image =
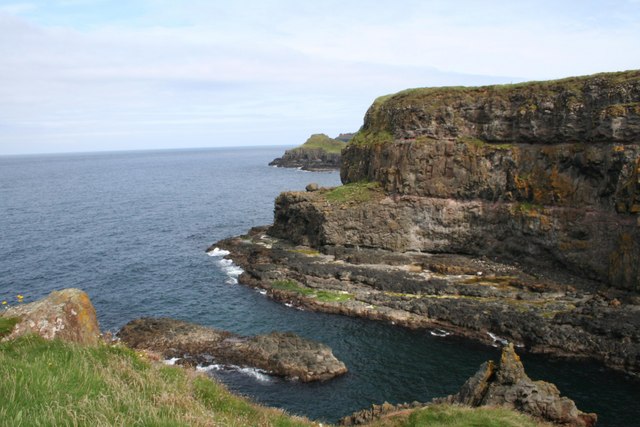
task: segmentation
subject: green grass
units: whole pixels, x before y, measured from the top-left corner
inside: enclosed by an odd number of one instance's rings
[[[372,200],[374,196],[381,193],[380,184],[376,182],[358,182],[354,183],[351,183],[336,187],[328,191],[325,195],[326,200],[332,203],[360,202],[366,202]]]
[[[347,145],[344,142],[333,139],[324,134],[314,134],[302,145],[293,149],[293,150],[310,149],[319,149],[329,153],[340,154],[342,149]]]
[[[369,131],[359,131],[352,139],[349,144],[369,146],[374,145],[382,145],[388,143],[393,142],[394,138],[392,133],[388,131],[384,130],[371,130]]]
[[[434,405],[423,409],[409,411],[374,422],[370,426],[381,427],[420,427],[424,426],[435,427],[532,427],[545,426],[549,424],[540,423],[525,415],[503,408],[471,408],[459,406],[443,405]]]
[[[303,419],[290,417],[279,410],[261,407],[230,393],[221,385],[200,374],[177,367],[165,366],[159,363],[151,363],[124,346],[110,346],[84,347],[59,341],[45,341],[39,337],[29,336],[0,345],[0,426],[60,426],[64,425],[99,426],[309,426],[314,424]]]
[[[18,318],[10,318],[0,317],[0,338],[4,336],[10,334],[13,329],[14,325],[18,323],[20,319]]]
[[[343,302],[354,298],[352,294],[328,290],[320,290],[304,287],[292,280],[278,280],[271,283],[272,288],[296,293],[303,296],[316,299],[323,302]]]

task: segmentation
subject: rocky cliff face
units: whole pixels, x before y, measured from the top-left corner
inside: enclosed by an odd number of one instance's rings
[[[342,178],[344,183],[373,182],[380,184],[380,195],[370,200],[345,203],[337,210],[309,195],[283,194],[276,203],[274,235],[316,245],[339,245],[383,248],[398,251],[421,251],[493,256],[540,266],[562,267],[617,288],[640,290],[640,135],[640,70],[553,81],[473,88],[443,88],[410,90],[378,99],[367,112],[363,127],[343,152]]]

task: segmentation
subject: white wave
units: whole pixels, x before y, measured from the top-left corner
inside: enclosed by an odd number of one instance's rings
[[[494,347],[498,347],[498,345],[502,345],[503,346],[509,344],[509,341],[506,339],[498,336],[490,332],[487,332],[487,333],[493,341],[493,345]]]
[[[231,371],[240,373],[244,375],[252,377],[257,380],[261,382],[271,382],[273,379],[269,376],[267,371],[257,368],[241,367],[234,365],[213,364],[204,366],[199,365],[195,369],[200,372],[225,371]]]
[[[163,363],[167,365],[175,365],[175,363],[181,358],[175,358],[175,357],[173,358],[164,360]]]
[[[267,293],[268,292],[264,289],[256,289],[257,292],[262,295],[266,295]]]
[[[225,283],[233,285],[238,283],[238,277],[245,271],[241,267],[237,266],[233,261],[234,260],[228,259],[223,258],[217,261],[217,262],[221,269],[227,276]]]
[[[452,334],[451,332],[448,332],[441,329],[434,329],[436,330],[431,330],[430,333],[432,336],[441,337],[446,337]]]
[[[293,304],[289,303],[285,303],[283,304],[287,307],[291,307],[289,308],[293,307]]]
[[[214,257],[222,257],[230,254],[230,252],[226,250],[215,247],[213,250],[207,252],[208,255]]]
[[[239,368],[238,371],[239,372],[246,375],[250,376],[256,379],[261,382],[268,382],[272,381],[272,378],[268,375],[266,371],[260,369],[254,368]]]

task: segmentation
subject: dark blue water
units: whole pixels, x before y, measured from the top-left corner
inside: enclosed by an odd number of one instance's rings
[[[77,287],[87,291],[97,309],[102,329],[115,331],[127,321],[143,316],[169,316],[249,335],[277,330],[290,331],[328,344],[351,371],[345,376],[325,383],[307,384],[265,378],[232,370],[216,373],[230,388],[266,404],[281,407],[298,414],[331,421],[373,403],[423,401],[455,392],[483,361],[499,356],[495,349],[451,337],[438,339],[425,332],[408,331],[386,324],[331,315],[304,312],[272,302],[250,288],[228,284],[230,278],[216,258],[205,255],[205,249],[217,240],[246,232],[252,226],[268,224],[272,221],[273,200],[280,191],[302,189],[311,181],[327,186],[339,184],[338,173],[313,173],[267,167],[268,162],[282,153],[283,147],[262,148],[0,157],[0,299],[14,300],[18,292],[31,302],[58,288]],[[530,376],[555,382],[563,393],[575,399],[582,410],[598,412],[603,426],[629,426],[640,420],[640,384],[596,365],[555,361],[539,356],[523,357]]]

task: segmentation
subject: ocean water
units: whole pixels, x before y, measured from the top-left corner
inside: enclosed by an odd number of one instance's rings
[[[253,370],[216,366],[207,370],[235,391],[260,402],[319,420],[332,421],[374,403],[422,401],[456,392],[483,361],[500,356],[497,349],[454,337],[435,337],[428,331],[408,331],[388,324],[297,310],[268,300],[264,295],[236,283],[237,267],[205,252],[206,247],[223,238],[244,233],[251,227],[272,222],[273,200],[281,191],[300,190],[311,181],[326,186],[339,184],[338,172],[316,173],[268,167],[266,163],[282,154],[284,147],[220,149],[0,157],[0,298],[15,303],[15,295],[23,294],[27,303],[58,289],[72,287],[84,289],[94,302],[102,329],[116,331],[128,321],[143,316],[169,316],[248,335],[277,331],[291,331],[329,345],[350,370],[347,375],[327,382],[306,384],[274,378]],[[601,426],[635,426],[640,418],[640,383],[596,364],[560,361],[534,355],[522,356],[530,377],[555,382],[563,394],[575,399],[582,410],[598,412]]]

